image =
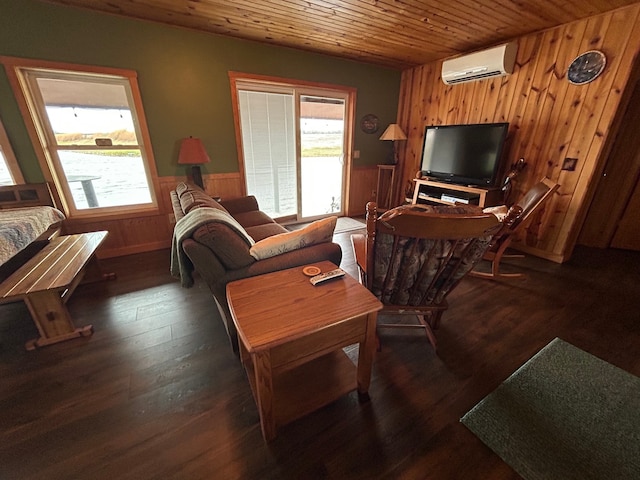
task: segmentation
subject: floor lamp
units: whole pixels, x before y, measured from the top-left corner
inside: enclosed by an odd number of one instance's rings
[[[182,140],[179,153],[178,163],[181,165],[192,165],[191,172],[194,183],[204,190],[204,186],[201,172],[200,165],[210,162],[210,159],[201,140],[198,138],[189,137]]]

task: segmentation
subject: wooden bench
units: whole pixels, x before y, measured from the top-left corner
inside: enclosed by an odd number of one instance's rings
[[[95,259],[94,254],[107,236],[108,231],[98,231],[57,237],[8,278],[0,284],[0,304],[18,300],[24,300],[38,329],[40,337],[27,342],[26,348],[30,350],[81,336],[90,336],[93,332],[92,325],[76,328],[65,304],[84,277],[87,265]]]

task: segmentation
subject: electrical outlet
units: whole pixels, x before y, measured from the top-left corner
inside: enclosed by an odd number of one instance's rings
[[[359,159],[360,157],[360,150],[354,150],[353,154],[353,158],[355,159]]]
[[[578,160],[578,158],[572,158],[568,157],[564,159],[562,167],[562,170],[569,171],[575,171]]]

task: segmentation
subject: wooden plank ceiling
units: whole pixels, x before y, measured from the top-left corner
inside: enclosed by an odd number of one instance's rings
[[[49,3],[79,7],[223,35],[336,56],[399,69],[406,69],[436,60],[498,44],[504,41],[632,4],[639,0],[44,0]]]

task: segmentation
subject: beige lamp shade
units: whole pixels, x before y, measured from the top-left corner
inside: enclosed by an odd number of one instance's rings
[[[380,140],[388,140],[393,141],[400,140],[404,140],[408,139],[406,135],[398,124],[390,124],[386,129],[382,135],[381,134]]]
[[[178,164],[187,164],[196,165],[209,163],[210,159],[201,140],[198,138],[189,137],[182,140],[179,153]]]

